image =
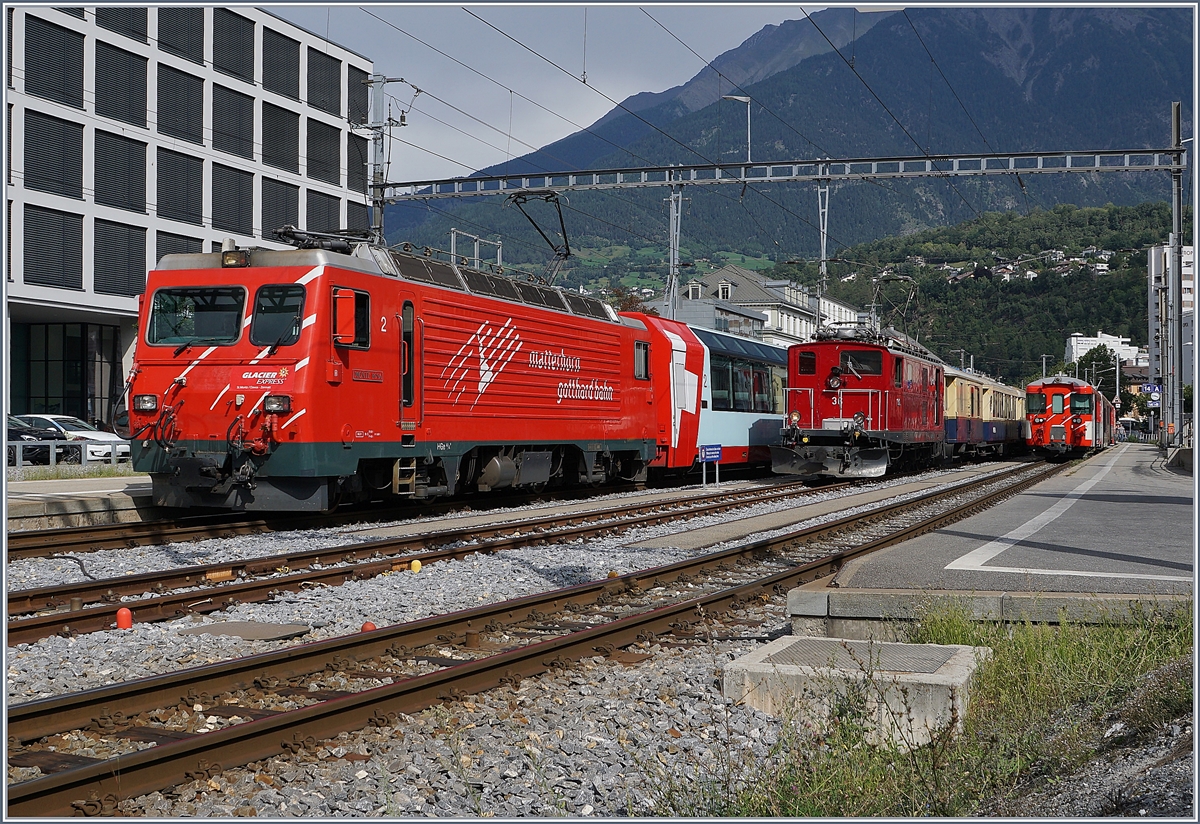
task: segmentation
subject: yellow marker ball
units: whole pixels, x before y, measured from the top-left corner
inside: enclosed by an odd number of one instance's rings
[[[420,571],[422,567],[422,563],[418,560],[414,560],[410,566],[411,571],[415,573]]]

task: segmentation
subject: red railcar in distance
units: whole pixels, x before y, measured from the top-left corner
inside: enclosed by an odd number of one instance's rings
[[[1078,457],[1096,449],[1106,448],[1116,442],[1117,416],[1112,403],[1095,387],[1080,379],[1060,374],[1032,382],[1027,386],[1026,411],[1028,425],[1027,446],[1036,453],[1053,457]]]
[[[690,467],[695,459],[704,348],[683,323],[637,315],[619,316],[596,298],[364,243],[340,242],[326,248],[286,250],[230,249],[222,253],[168,256],[148,275],[129,395],[135,469],[151,474],[155,504],[259,510],[325,510],[344,502],[401,496],[427,498],[511,487],[535,488],[645,479],[651,465],[665,469]]]
[[[857,327],[819,330],[815,342],[793,345],[788,352],[786,416],[780,444],[772,446],[772,470],[782,474],[845,477],[880,477],[893,466],[923,466],[940,459],[945,435],[942,417],[944,364],[927,350],[896,331]]]

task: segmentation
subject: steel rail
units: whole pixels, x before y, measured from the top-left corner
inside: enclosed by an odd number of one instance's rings
[[[440,702],[455,700],[464,687],[475,692],[511,683],[553,668],[568,667],[576,660],[667,633],[689,632],[692,627],[740,607],[763,593],[783,593],[789,588],[834,573],[852,559],[908,539],[968,515],[1062,470],[1054,466],[999,490],[856,547],[743,584],[455,666],[211,732],[8,786],[9,816],[62,815],[111,811],[119,799],[134,797],[243,764],[270,758],[352,729],[391,726],[396,713],[411,713]],[[621,592],[652,577],[662,578],[671,567],[717,565],[733,555],[760,555],[796,542],[807,530],[746,543],[725,552],[687,562],[484,608],[493,613],[509,607],[507,624],[529,609],[516,603],[553,598],[555,602],[599,597],[600,592]],[[345,638],[305,646],[338,646],[356,653],[350,660],[406,634],[407,624],[350,637],[361,646],[348,648]],[[119,698],[121,688],[140,684],[134,682],[36,703],[46,710],[56,703],[85,700],[92,709],[103,704],[102,692]],[[197,684],[197,673],[237,665],[244,679],[249,672],[262,671],[261,662],[274,654],[176,673]],[[993,476],[896,505],[908,508],[924,499],[951,495],[998,480]],[[157,677],[158,693],[170,703],[177,701],[182,684],[163,684],[169,677]],[[18,705],[9,711],[9,733],[20,737],[21,721],[13,715],[29,705]],[[472,610],[429,620],[438,621],[477,613]],[[284,656],[283,668],[295,670],[297,662]],[[303,653],[304,646],[286,652]]]
[[[418,504],[406,503],[377,508],[353,509],[313,515],[290,513],[277,515],[247,516],[232,512],[187,516],[176,519],[9,532],[7,554],[9,560],[40,557],[68,552],[85,552],[106,549],[117,549],[273,531],[279,528],[290,530],[357,522],[385,520],[408,515],[420,516],[444,514],[461,510],[484,511],[511,506],[520,506],[548,498],[543,492],[492,496],[484,498],[430,502]],[[564,490],[554,493],[554,499],[573,500],[594,496],[596,489]],[[607,494],[627,491],[627,487],[611,487],[604,490]]]

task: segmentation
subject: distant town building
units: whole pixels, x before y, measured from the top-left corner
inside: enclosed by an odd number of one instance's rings
[[[790,280],[773,280],[746,269],[731,264],[692,279],[684,286],[676,318],[724,331],[737,332],[730,324],[746,322],[734,318],[763,318],[761,324],[753,327],[757,337],[765,342],[783,346],[810,340],[816,324],[816,311],[808,291]],[[713,323],[700,321],[712,317]]]
[[[1167,294],[1170,274],[1174,264],[1168,245],[1152,247],[1148,252],[1148,278],[1147,301],[1149,333],[1148,344],[1150,368],[1153,378],[1162,378],[1162,329],[1160,319],[1167,310]],[[1182,310],[1185,316],[1184,327],[1184,359],[1183,382],[1189,385],[1192,381],[1191,354],[1193,335],[1190,331],[1192,322],[1185,317],[1194,311],[1194,250],[1192,246],[1182,246]]]
[[[1098,330],[1096,337],[1089,337],[1079,333],[1072,334],[1067,340],[1065,349],[1064,362],[1070,363],[1078,360],[1089,351],[1097,346],[1104,345],[1116,355],[1119,360],[1136,359],[1139,352],[1138,347],[1130,345],[1130,339],[1106,334]]]
[[[248,7],[121,6],[6,6],[7,103],[6,222],[8,238],[5,350],[10,363],[4,404],[10,411],[62,413],[109,422],[133,359],[138,304],[148,270],[165,254],[216,251],[225,237],[241,245],[285,248],[270,233],[287,224],[309,229],[369,228],[367,138],[352,125],[366,122],[372,61],[262,10]]]

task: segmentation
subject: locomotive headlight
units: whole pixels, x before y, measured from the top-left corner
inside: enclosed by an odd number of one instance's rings
[[[158,406],[158,396],[153,394],[140,394],[134,396],[133,403],[133,407],[135,411],[144,412],[153,412],[157,410]]]
[[[828,389],[832,390],[836,390],[840,388],[842,384],[841,378],[836,375],[830,375],[826,382]]]
[[[289,413],[291,410],[291,397],[288,395],[277,395],[273,394],[267,396],[264,401],[263,408],[268,413]]]
[[[801,416],[798,410],[791,412],[789,416],[790,423],[794,426],[798,426]]]
[[[1041,424],[1045,422],[1045,418],[1040,416],[1034,418],[1034,422],[1037,424]]]
[[[802,436],[801,441],[801,442],[806,444],[810,441],[809,440],[808,436]]]
[[[854,424],[860,427],[864,426],[866,422],[866,418],[865,414],[861,410],[853,415],[853,420]]]
[[[1073,423],[1078,424],[1082,423],[1082,419],[1080,415],[1075,415],[1072,419]]]

